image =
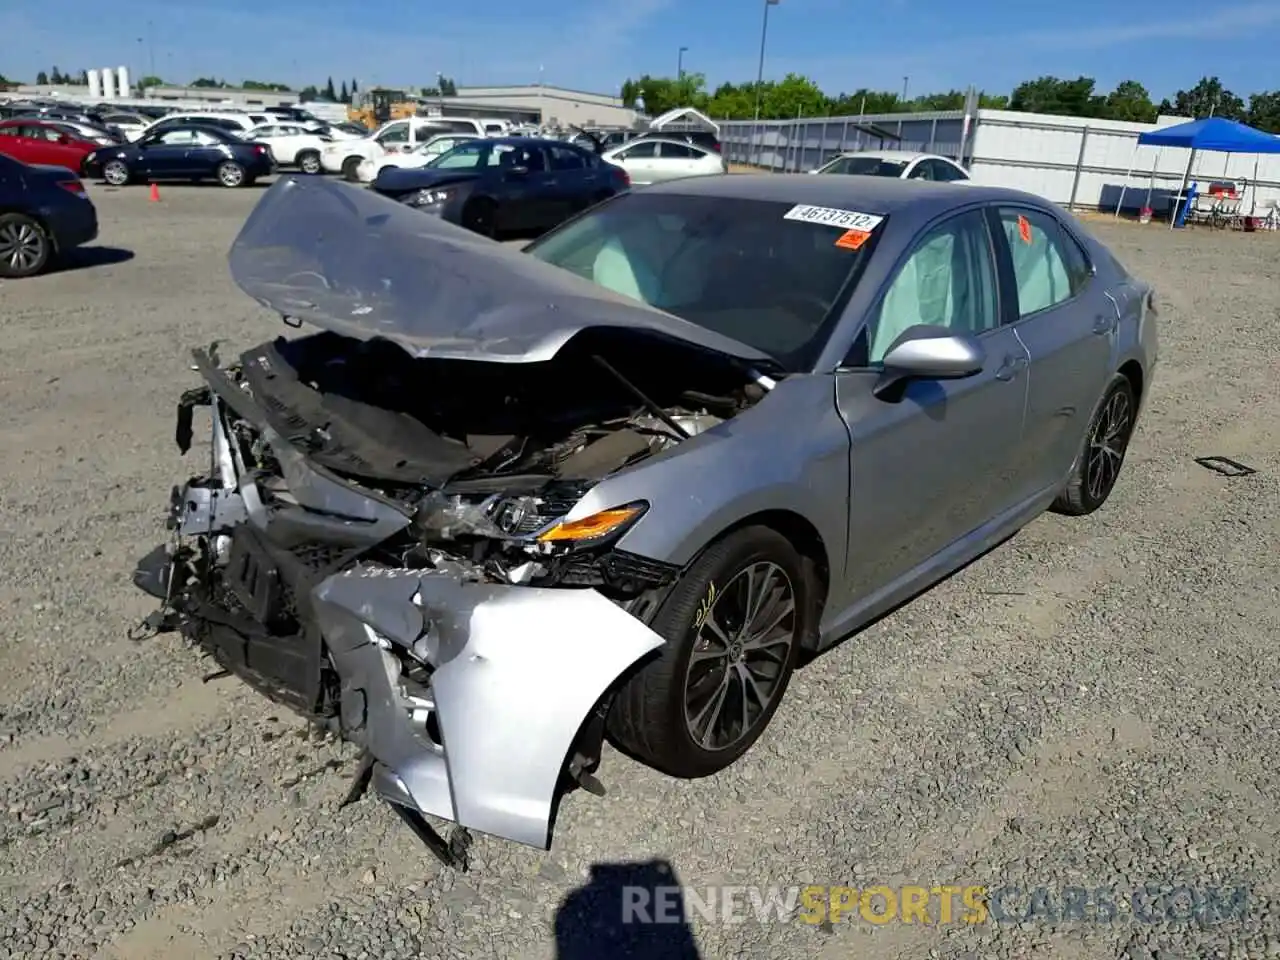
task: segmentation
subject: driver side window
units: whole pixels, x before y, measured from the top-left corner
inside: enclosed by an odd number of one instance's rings
[[[409,138],[409,127],[407,123],[400,123],[388,127],[378,139],[379,143],[384,145],[392,143],[406,143]]]
[[[890,284],[868,322],[854,352],[854,366],[878,365],[905,330],[918,325],[941,326],[959,334],[977,335],[1000,326],[996,274],[991,241],[984,215],[977,210],[958,215],[932,228],[917,241]]]

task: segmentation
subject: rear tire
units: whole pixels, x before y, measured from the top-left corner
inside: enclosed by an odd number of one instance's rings
[[[220,184],[227,188],[240,188],[248,185],[249,181],[244,168],[239,164],[232,161],[227,161],[217,166],[217,177]]]
[[[1093,413],[1080,451],[1068,482],[1051,507],[1054,512],[1072,516],[1085,516],[1095,511],[1107,501],[1119,477],[1135,423],[1137,400],[1131,382],[1122,374],[1116,374],[1109,383]]]
[[[651,619],[650,627],[668,641],[651,660],[625,681],[611,705],[606,728],[617,746],[661,772],[681,778],[704,777],[725,769],[749,750],[766,728],[785,693],[804,637],[816,626],[816,611],[802,559],[788,540],[769,527],[755,526],[740,529],[711,544],[677,582]],[[744,701],[747,705],[747,724],[740,721]],[[742,640],[754,633],[760,635],[760,642]],[[738,607],[755,610],[754,619]],[[723,696],[717,711],[715,697]]]
[[[358,182],[358,168],[363,159],[357,156],[353,156],[345,159],[341,166],[341,174],[344,180],[351,182]]]
[[[53,251],[53,243],[43,226],[33,218],[19,213],[0,214],[0,278],[13,279],[33,276],[43,271],[50,261]]]

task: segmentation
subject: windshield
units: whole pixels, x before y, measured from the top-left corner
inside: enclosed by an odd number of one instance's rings
[[[769,354],[790,370],[807,369],[821,350],[840,301],[873,249],[866,235],[856,239],[846,227],[784,218],[794,204],[729,198],[640,193],[619,196],[527,247],[526,253],[596,283]]]
[[[839,158],[820,171],[829,174],[862,175],[900,178],[907,165],[906,161],[891,160],[876,156],[855,156]]]

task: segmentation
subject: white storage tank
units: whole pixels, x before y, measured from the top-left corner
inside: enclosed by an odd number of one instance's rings
[[[117,69],[117,92],[120,97],[127,98],[131,95],[130,79],[127,67],[120,65]]]
[[[87,78],[90,100],[95,101],[101,100],[103,96],[102,91],[101,73],[97,69],[87,70]]]
[[[102,99],[109,100],[115,99],[115,74],[112,69],[107,68],[102,70]]]

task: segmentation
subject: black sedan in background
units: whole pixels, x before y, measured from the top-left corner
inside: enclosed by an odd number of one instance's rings
[[[621,168],[603,161],[595,153],[565,142],[528,138],[486,138],[463,143],[419,168],[383,167],[369,189],[492,238],[505,233],[541,232],[555,226],[575,214],[630,187],[629,175]]]
[[[80,179],[69,170],[59,167],[29,165],[0,154],[0,278],[17,278],[31,276],[43,271],[61,254],[73,247],[90,242],[98,236],[98,223],[95,209]]]
[[[195,182],[213,178],[223,186],[232,188],[252,185],[257,178],[273,173],[273,161],[269,149],[262,144],[245,141],[216,127],[192,123],[166,128],[151,134],[136,142],[104,147],[86,157],[86,170],[114,186],[123,186],[132,182],[152,182],[160,180],[183,180]]]

